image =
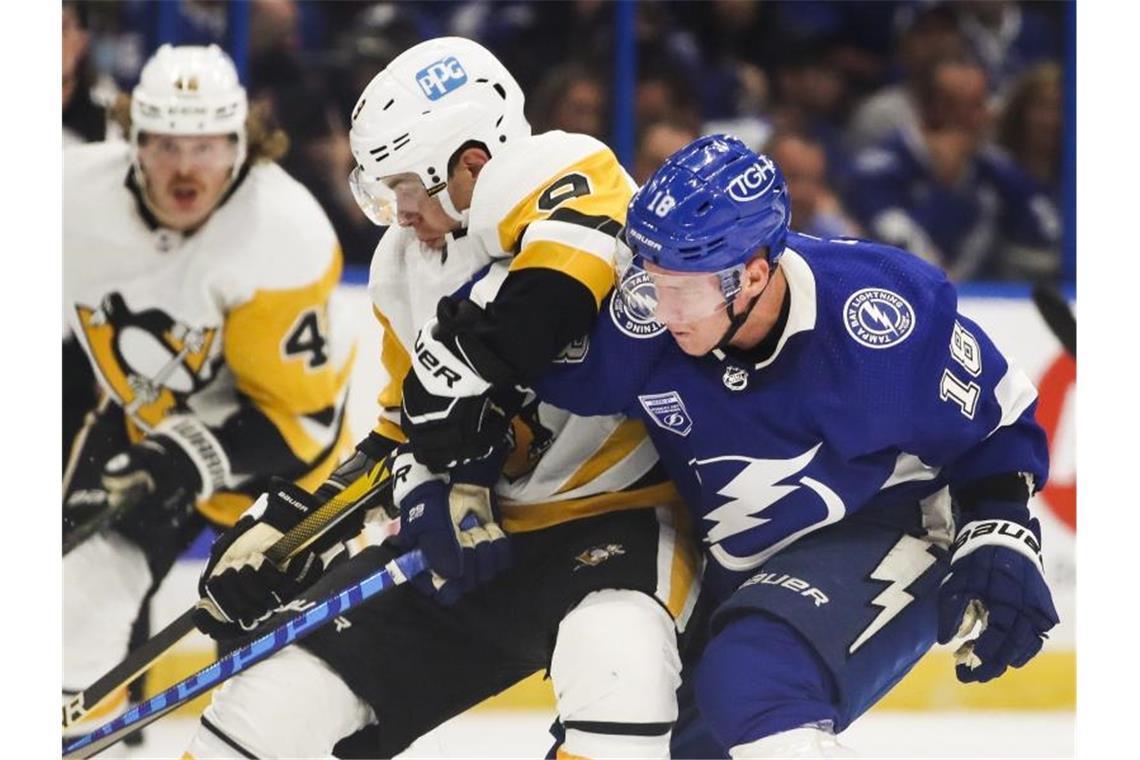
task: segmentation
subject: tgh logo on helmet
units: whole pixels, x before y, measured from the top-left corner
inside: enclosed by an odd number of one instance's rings
[[[444,59],[430,64],[415,75],[417,83],[427,98],[434,101],[455,90],[467,82],[467,73],[455,56],[450,56]]]
[[[741,202],[746,202],[754,200],[760,197],[772,187],[776,176],[774,163],[766,156],[760,154],[758,162],[752,164],[728,183],[727,190],[730,197],[734,200]]]

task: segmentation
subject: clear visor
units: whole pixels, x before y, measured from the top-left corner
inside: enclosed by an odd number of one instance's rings
[[[384,177],[379,179],[371,179],[364,175],[360,166],[356,166],[349,176],[349,186],[358,205],[367,217],[376,225],[387,226],[397,223],[399,214],[412,214],[421,213],[425,204],[446,185],[441,183],[430,194],[417,174],[406,173]]]
[[[143,168],[185,171],[196,169],[210,170],[231,168],[237,160],[237,141],[230,135],[218,135],[184,136],[142,133],[139,138],[138,155]]]
[[[644,261],[622,241],[618,239],[615,263],[618,287],[617,292],[623,306],[635,319],[656,321],[665,324],[692,324],[725,309],[740,291],[743,265],[709,273],[686,273],[666,270]]]

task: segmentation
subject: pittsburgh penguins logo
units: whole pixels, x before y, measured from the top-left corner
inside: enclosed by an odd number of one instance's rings
[[[529,403],[524,405],[512,422],[508,435],[511,452],[503,466],[503,474],[509,482],[513,482],[533,471],[542,457],[554,442],[554,433],[540,421],[538,399],[534,399]]]
[[[170,412],[184,409],[186,398],[208,384],[213,378],[221,357],[208,361],[218,333],[217,327],[192,327],[176,321],[160,309],[154,308],[133,312],[118,292],[112,292],[95,308],[77,303],[76,308],[89,351],[100,372],[128,413],[147,428],[153,427]]]

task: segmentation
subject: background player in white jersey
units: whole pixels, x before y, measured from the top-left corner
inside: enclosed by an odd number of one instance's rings
[[[403,514],[399,542],[370,547],[331,568],[303,597],[317,599],[415,545],[423,549],[437,575],[415,588],[401,587],[344,616],[348,625],[330,626],[225,684],[215,695],[188,750],[191,757],[326,755],[340,737],[373,723],[353,744],[367,756],[392,756],[432,727],[534,672],[549,668],[567,735],[561,753],[578,756],[662,757],[667,755],[679,680],[677,637],[695,604],[697,566],[682,525],[675,523],[676,496],[641,425],[617,415],[581,419],[512,390],[553,359],[581,360],[570,339],[588,330],[612,281],[612,250],[634,187],[609,148],[588,136],[558,132],[531,136],[516,81],[489,52],[467,39],[443,38],[415,46],[392,62],[364,91],[353,114],[351,141],[359,164],[350,181],[364,210],[378,222],[390,224],[374,255],[369,288],[384,329],[382,360],[389,373],[379,426],[358,448],[358,459],[374,461],[395,452],[395,497]],[[260,620],[273,593],[284,599],[299,590],[261,558],[267,544],[244,539],[268,524],[274,537],[289,526],[273,521],[286,512],[271,493],[261,522],[244,521],[215,545],[200,588],[234,621]],[[450,482],[471,476],[473,467],[427,469],[420,456],[439,466],[499,447],[506,420],[512,419],[505,464],[490,477],[502,510],[482,501],[479,528],[462,532],[449,503]],[[434,395],[409,372],[413,361],[432,361],[439,376],[485,387],[487,374],[511,387],[488,404]],[[429,446],[423,451],[400,446],[410,417],[412,425],[427,426]],[[474,324],[442,294],[468,295],[486,309]],[[202,626],[219,637],[228,632],[205,618]],[[506,530],[515,563],[507,565]]]
[[[274,475],[315,488],[352,442],[343,414],[351,352],[330,311],[330,298],[341,272],[341,255],[333,229],[313,197],[272,162],[284,151],[285,135],[248,116],[246,96],[231,60],[218,48],[162,46],[148,62],[122,116],[131,141],[80,146],[64,151],[64,301],[66,330],[79,341],[104,396],[73,443],[64,481],[64,537],[114,509],[121,513],[114,528],[87,539],[64,558],[64,692],[80,691],[126,655],[131,626],[144,599],[164,577],[176,557],[208,523],[230,526]]]

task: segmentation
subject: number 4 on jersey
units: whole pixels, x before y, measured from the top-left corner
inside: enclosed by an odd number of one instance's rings
[[[316,369],[328,362],[329,358],[325,350],[327,342],[321,331],[319,315],[315,308],[302,313],[294,324],[284,342],[283,347],[284,354],[290,358],[304,357],[307,361],[308,369]]]

